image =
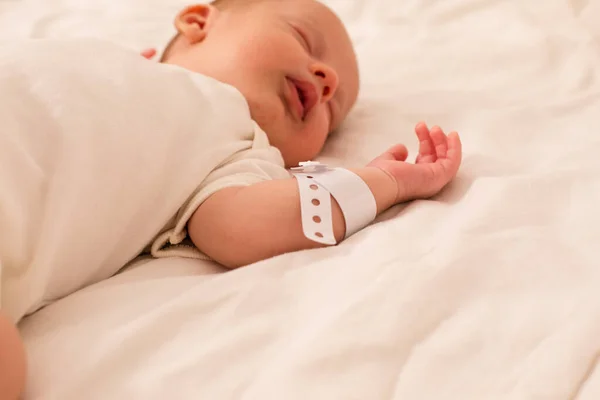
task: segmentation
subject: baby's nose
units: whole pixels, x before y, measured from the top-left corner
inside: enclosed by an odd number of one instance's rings
[[[321,92],[321,102],[327,102],[334,96],[338,86],[339,78],[337,72],[331,67],[326,64],[322,63],[317,64],[313,65],[312,70],[313,75],[317,78]]]

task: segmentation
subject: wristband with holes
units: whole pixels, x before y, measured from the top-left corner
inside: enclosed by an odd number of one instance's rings
[[[337,201],[344,216],[346,227],[345,238],[349,237],[372,222],[377,215],[377,208],[374,196],[368,186],[359,176],[348,170],[341,168],[330,168],[326,165],[315,162],[303,162],[300,166],[291,169],[292,173],[297,179],[300,196],[302,225],[304,235],[309,239],[322,244],[333,245],[337,243],[334,236],[331,203],[330,195]]]

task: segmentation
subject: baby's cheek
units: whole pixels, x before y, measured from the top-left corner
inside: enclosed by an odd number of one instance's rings
[[[315,141],[317,137],[322,147],[326,141],[329,135],[329,130],[330,126],[329,115],[325,107],[322,107],[319,114],[319,118],[317,120],[315,130],[317,131]]]
[[[279,48],[277,43],[262,43],[259,45],[244,45],[239,47],[235,53],[236,64],[242,68],[252,72],[254,74],[263,74],[268,71],[276,71],[281,69],[282,59],[285,55]]]
[[[280,125],[285,115],[285,111],[280,103],[269,98],[269,96],[259,96],[248,99],[249,106],[252,118],[254,120],[265,130],[267,126],[273,128]]]
[[[260,97],[256,97],[248,101],[251,115],[252,118],[268,136],[271,145],[280,148],[290,141],[293,136],[294,136],[281,101],[277,101],[271,96],[264,96]]]
[[[304,153],[304,160],[311,160],[320,154],[327,139],[328,135],[328,129],[327,124],[321,118],[308,125],[298,137],[301,142],[298,146]]]

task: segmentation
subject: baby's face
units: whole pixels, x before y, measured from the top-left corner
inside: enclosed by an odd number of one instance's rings
[[[301,161],[312,160],[320,152],[329,133],[338,127],[356,101],[359,83],[356,57],[344,26],[331,10],[314,0],[267,0],[245,7],[235,7],[222,11],[206,6],[197,6],[181,13],[175,23],[181,35],[166,62],[199,72],[236,87],[246,97],[253,118],[269,136],[270,142],[282,152],[287,166],[297,165]]]

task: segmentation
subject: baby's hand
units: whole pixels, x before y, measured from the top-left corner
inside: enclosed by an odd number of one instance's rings
[[[151,60],[157,53],[156,49],[152,48],[147,48],[149,49],[145,49],[139,54],[143,57],[149,60]]]
[[[419,123],[414,130],[420,142],[419,153],[414,164],[405,162],[408,155],[407,148],[403,145],[396,145],[367,165],[378,168],[387,173],[396,185],[397,189],[396,203],[422,198],[428,198],[436,194],[454,178],[459,168],[462,156],[461,149],[461,142],[458,134],[453,132],[446,136],[442,129],[436,126],[429,130],[425,123]]]

